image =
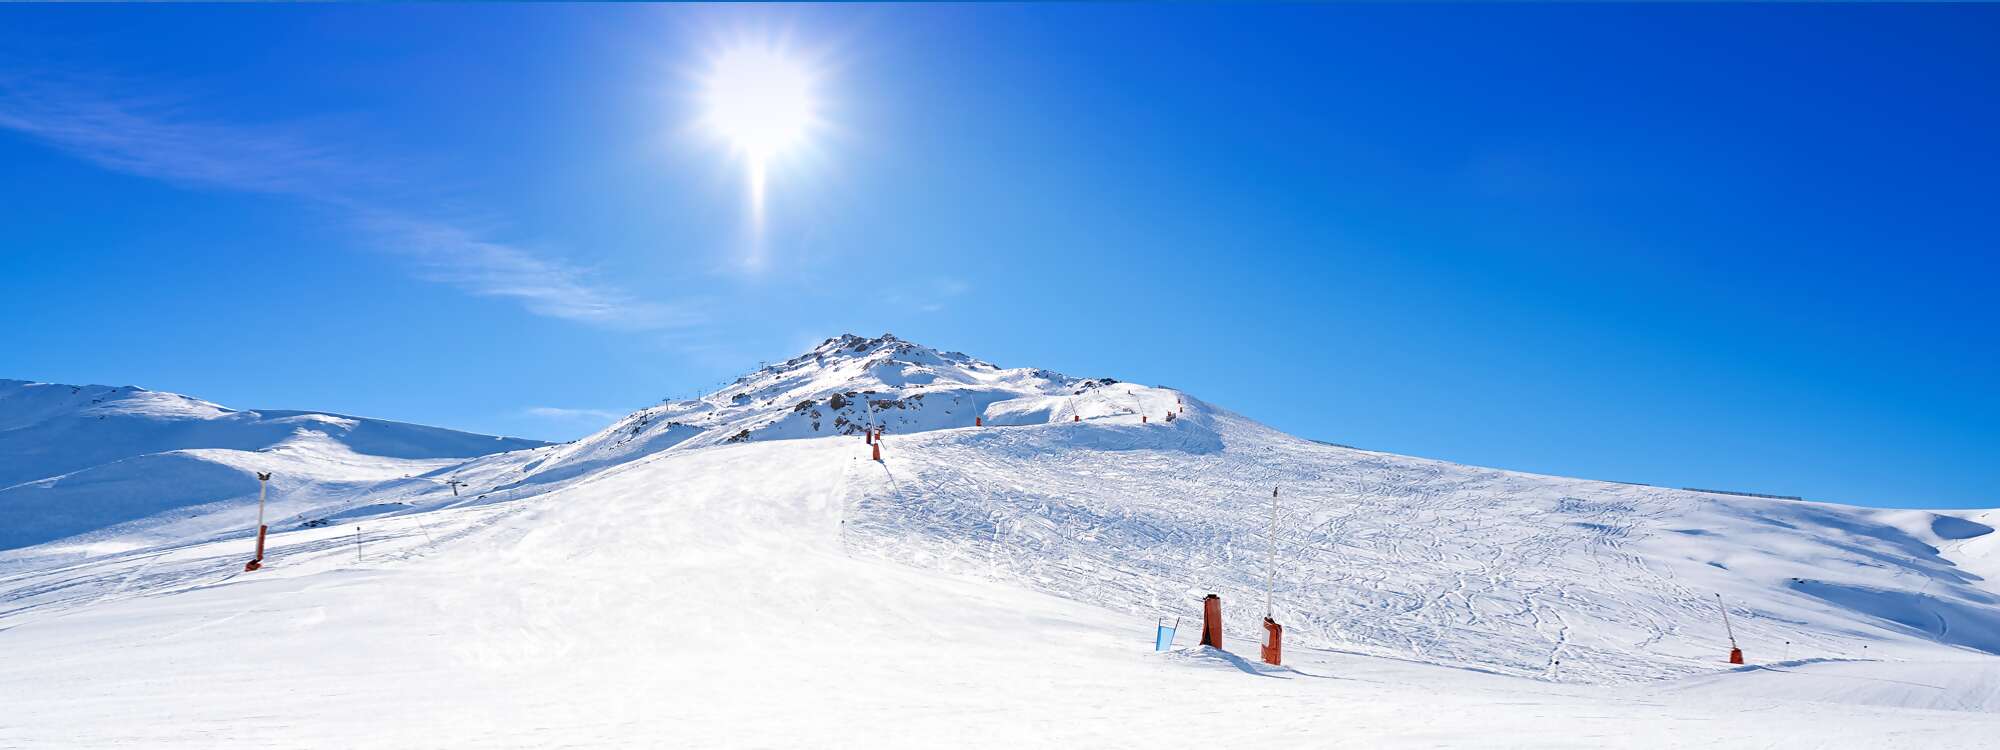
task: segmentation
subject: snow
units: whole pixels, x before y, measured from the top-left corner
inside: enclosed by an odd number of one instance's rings
[[[1738,640],[1757,646],[1791,640],[1794,655],[1833,657],[1931,653],[1939,643],[2000,652],[1986,635],[2000,618],[1982,581],[1963,573],[1934,547],[1877,518],[1885,511],[1697,493],[1497,471],[1322,445],[1286,436],[1187,396],[1188,416],[1170,424],[1142,424],[1128,417],[1002,430],[949,430],[888,441],[888,466],[898,478],[863,494],[850,518],[849,548],[923,567],[989,576],[1151,619],[1213,590],[1231,601],[1261,601],[1266,572],[1269,489],[1281,487],[1277,613],[1292,637],[1372,654],[1492,670],[1527,677],[1603,683],[1648,682],[1710,672],[1727,649],[1715,593],[1730,605]],[[1820,595],[1829,591],[1901,590],[1926,586],[1922,599]],[[1243,606],[1231,610],[1231,627],[1254,634],[1263,612]],[[1911,617],[1945,625],[1909,628]]]
[[[1747,666],[1716,675],[1692,678],[1670,687],[1677,696],[1698,696],[1710,700],[1738,701],[1754,705],[1768,701],[1807,702],[1993,714],[2000,713],[2000,660],[1984,659],[1943,662],[1886,662],[1870,660],[1802,660]]]
[[[121,534],[49,543],[91,549],[0,573],[0,652],[33,657],[0,659],[0,746],[1094,746],[1531,746],[1982,747],[1999,727],[2000,663],[1988,638],[1999,611],[1978,566],[1992,562],[1989,512],[1888,511],[1531,475],[1350,449],[1293,438],[1179,391],[1003,368],[890,339],[842,338],[701,399],[655,407],[582,441],[471,459],[430,473],[469,483],[457,496],[436,481],[377,476],[288,506],[263,570],[243,574],[248,536],[203,534],[121,549]],[[1272,486],[1280,488],[1276,617],[1287,626],[1286,666],[1257,664]],[[1224,596],[1229,653],[1194,648],[1201,594]],[[1751,666],[1731,668],[1714,594],[1722,593]],[[833,418],[888,427],[881,463]],[[1152,651],[1155,621],[1184,616],[1175,651]],[[869,400],[830,406],[829,395],[873,391]]]
[[[256,472],[276,472],[273,484],[280,508],[303,510],[323,502],[340,503],[389,479],[432,472],[475,456],[542,445],[537,441],[493,437],[381,420],[302,411],[239,411],[185,396],[130,387],[79,386],[0,380],[0,571],[50,556],[71,559],[99,550],[164,543],[241,528],[243,508],[256,502]]]

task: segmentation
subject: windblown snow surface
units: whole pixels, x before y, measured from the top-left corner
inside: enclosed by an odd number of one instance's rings
[[[315,501],[274,529],[266,569],[243,574],[249,535],[199,536],[79,559],[42,556],[0,575],[0,746],[567,746],[732,747],[1027,746],[1988,747],[2000,726],[2000,602],[1995,602],[1992,512],[1889,511],[1530,475],[1337,447],[1287,436],[1180,391],[1003,368],[893,339],[845,336],[698,400],[659,405],[576,443],[484,456],[432,473],[469,483],[457,498],[437,483],[395,479]],[[1257,663],[1266,576],[1275,541],[1274,617],[1287,626],[1284,667]],[[1199,597],[1213,591],[1225,599],[1226,650],[1196,648]],[[1718,593],[1751,664],[1729,666]],[[1174,650],[1152,651],[1159,619],[1182,621]],[[880,463],[859,433],[869,424],[888,426]],[[1272,487],[1280,490],[1275,540],[1270,536]]]
[[[241,529],[243,506],[255,504],[257,472],[272,472],[279,514],[366,494],[383,480],[422,475],[481,455],[545,445],[539,441],[494,437],[384,420],[302,411],[239,411],[190,397],[134,387],[84,386],[0,380],[0,571],[22,566],[22,560],[69,559]]]

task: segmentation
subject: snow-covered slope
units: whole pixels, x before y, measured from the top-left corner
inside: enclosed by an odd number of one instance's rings
[[[516,502],[475,504],[279,534],[267,569],[242,574],[243,539],[135,552],[32,576],[0,577],[0,649],[36,658],[0,660],[0,695],[8,698],[0,746],[601,747],[1573,747],[1979,747],[2000,728],[1996,715],[1897,702],[1935,698],[1910,673],[1959,667],[1959,662],[1894,663],[1887,682],[1856,664],[1793,664],[1753,673],[1711,669],[1712,685],[1576,686],[1288,643],[1286,668],[1257,665],[1254,632],[1232,626],[1222,653],[1192,647],[1194,624],[1184,624],[1172,653],[1152,652],[1153,619],[1030,590],[1013,577],[946,573],[853,554],[849,538],[857,507],[922,478],[916,441],[899,441],[884,464],[873,464],[859,438],[760,442],[654,455]],[[1987,695],[2000,685],[1989,665],[1944,684],[1959,696]],[[1730,688],[1745,676],[1762,687],[1754,696]]]
[[[502,473],[524,483],[550,482],[672,448],[688,449],[743,442],[862,434],[872,426],[892,435],[970,426],[983,419],[989,425],[1018,425],[1136,414],[1147,408],[1163,414],[1170,403],[1146,403],[1153,390],[1108,379],[1080,379],[1041,369],[1004,369],[958,352],[943,352],[886,334],[872,339],[849,334],[829,339],[807,353],[745,375],[728,386],[698,399],[671,401],[637,411],[593,436],[526,455],[516,454],[469,465],[460,471],[466,476]]]
[[[843,337],[696,401],[661,405],[578,442],[483,457],[432,472],[467,483],[459,497],[433,482],[393,478],[344,495],[332,524],[296,515],[274,529],[267,569],[244,575],[248,536],[197,539],[0,574],[0,649],[49,657],[0,661],[0,695],[19,695],[17,724],[0,723],[0,744],[342,744],[733,746],[1027,745],[1526,746],[1979,746],[2000,727],[2000,601],[1993,592],[1992,512],[1890,511],[1531,475],[1331,446],[1284,435],[1184,392],[994,366],[887,338]],[[1274,616],[1287,626],[1287,668],[1254,664],[1274,540]],[[1201,594],[1223,595],[1230,654],[1190,648]],[[1151,653],[1153,624],[1185,617],[1176,652]],[[1729,667],[1718,593],[1752,665]],[[888,428],[879,464],[858,433],[871,420]]]
[[[68,549],[85,551],[126,546],[145,540],[164,541],[240,526],[240,518],[205,524],[210,511],[240,503],[256,493],[255,471],[276,472],[274,485],[291,504],[312,496],[356,492],[387,479],[422,473],[480,455],[540,446],[538,441],[493,437],[390,421],[302,411],[237,411],[191,397],[130,387],[84,386],[0,380],[0,550],[20,548],[116,527],[120,540],[105,548],[80,540]]]
[[[1977,540],[1992,527],[1954,515],[1742,497],[1500,471],[1325,445],[1285,435],[1186,396],[1186,416],[1171,423],[1122,417],[1021,429],[941,431],[889,442],[892,483],[863,493],[847,516],[847,544],[857,552],[969,575],[989,576],[1138,615],[1175,613],[1206,592],[1223,594],[1232,626],[1253,633],[1260,618],[1271,546],[1271,492],[1278,488],[1276,614],[1295,638],[1329,647],[1555,680],[1632,683],[1712,672],[1729,649],[1718,604],[1728,603],[1737,638],[1755,658],[1859,658],[1951,652],[2000,654],[2000,603],[1987,580],[1960,567],[1934,529]]]

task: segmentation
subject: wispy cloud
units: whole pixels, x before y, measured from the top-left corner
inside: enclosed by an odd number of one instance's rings
[[[386,247],[413,260],[421,278],[461,288],[475,295],[511,298],[535,314],[622,329],[645,330],[691,326],[703,321],[696,307],[643,300],[615,288],[592,283],[584,270],[510,245],[486,241],[454,224],[413,220],[397,216],[377,215],[363,219],[363,226],[381,235]]]
[[[105,168],[185,187],[292,196],[335,211],[369,236],[374,246],[410,259],[420,278],[450,285],[476,295],[508,298],[535,314],[617,329],[652,330],[691,326],[702,320],[695,307],[651,301],[595,279],[589,270],[548,255],[484,237],[460,220],[416,215],[368,198],[392,179],[355,156],[291,126],[230,124],[200,117],[187,103],[156,94],[130,94],[140,87],[105,80],[0,75],[0,128],[31,136]]]
[[[32,80],[0,76],[0,127],[31,135],[106,168],[184,186],[315,196],[342,170],[342,160],[329,150],[276,130],[224,126],[192,119],[184,105],[161,95],[109,96],[101,92],[118,84],[102,80],[64,78],[59,82],[39,75]]]

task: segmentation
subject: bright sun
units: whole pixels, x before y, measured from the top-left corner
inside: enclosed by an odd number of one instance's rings
[[[753,170],[761,170],[769,161],[787,149],[795,147],[809,134],[816,116],[812,77],[804,67],[776,50],[758,46],[744,46],[722,52],[714,61],[703,81],[703,127],[731,144],[734,149],[751,163]]]
[[[745,262],[753,268],[762,262],[761,238],[765,219],[766,184],[775,159],[787,151],[799,149],[818,124],[813,71],[776,46],[745,44],[726,49],[712,59],[700,82],[702,112],[699,125],[710,134],[726,142],[743,161],[746,172],[750,219],[754,241]]]

